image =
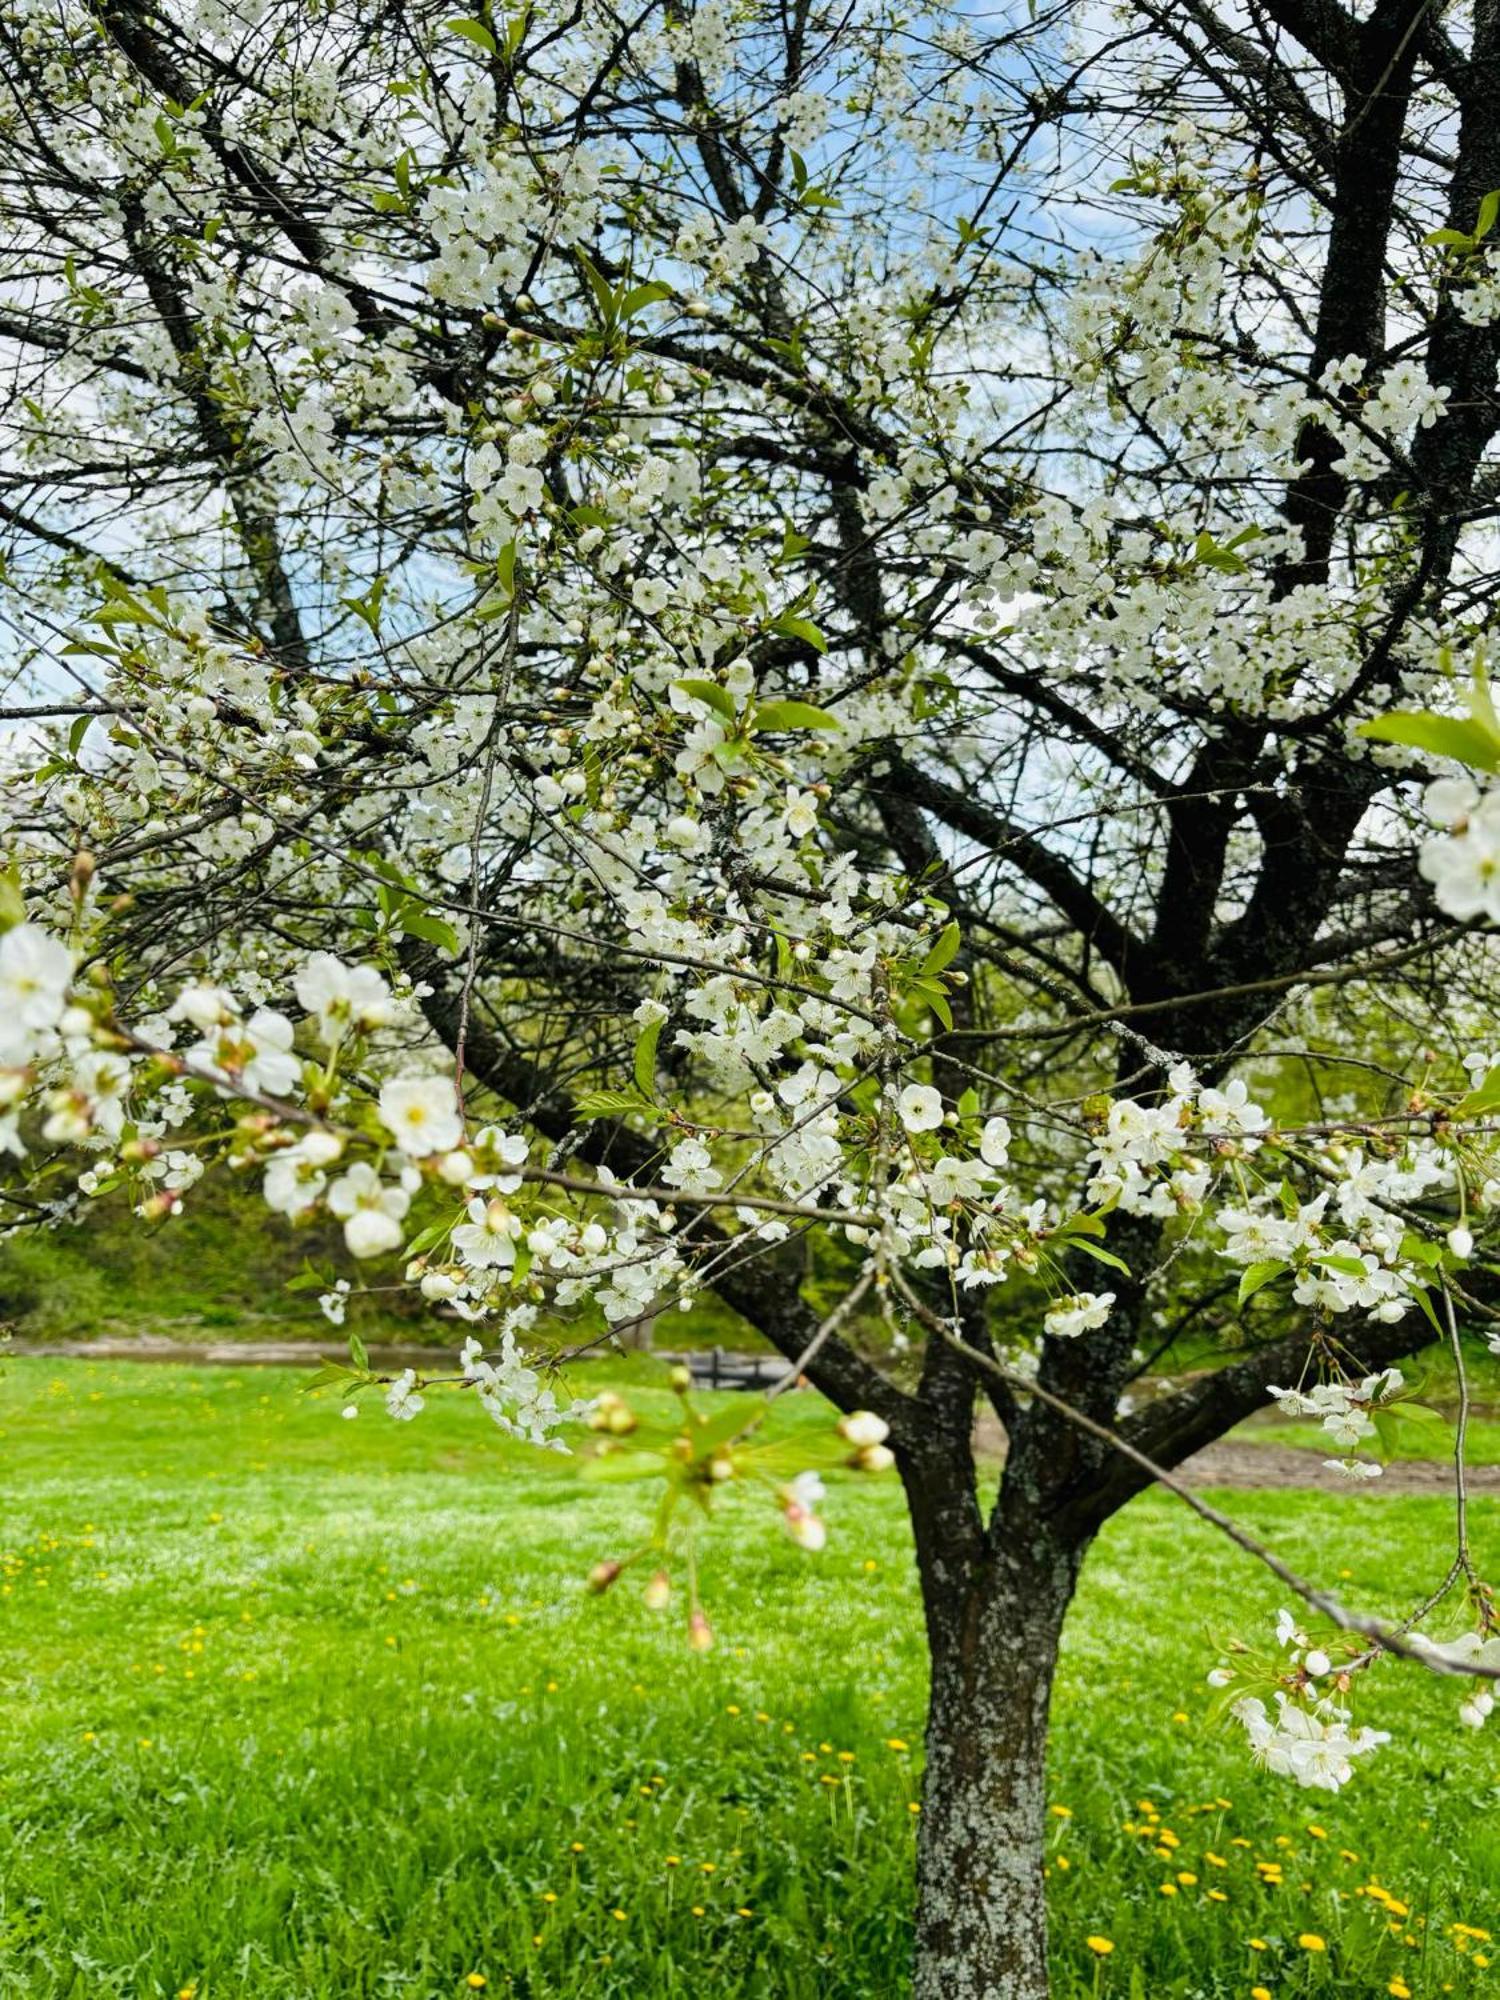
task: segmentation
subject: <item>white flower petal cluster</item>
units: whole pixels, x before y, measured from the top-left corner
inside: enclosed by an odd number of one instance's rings
[[[1500,922],[1500,787],[1481,790],[1469,779],[1443,779],[1429,786],[1424,800],[1429,817],[1448,830],[1424,840],[1417,856],[1420,872],[1431,885],[1440,910],[1462,922]]]
[[[1278,1690],[1274,1717],[1260,1698],[1246,1695],[1233,1705],[1232,1712],[1246,1729],[1254,1759],[1277,1775],[1290,1776],[1301,1786],[1336,1793],[1354,1776],[1354,1760],[1369,1755],[1391,1739],[1388,1732],[1362,1727],[1351,1732],[1349,1712],[1332,1700],[1317,1701],[1309,1706]]]

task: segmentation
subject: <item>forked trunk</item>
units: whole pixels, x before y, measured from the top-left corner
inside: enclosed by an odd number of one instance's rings
[[[987,1553],[952,1606],[928,1605],[933,1657],[926,1744],[927,1762],[918,1832],[915,2000],[1045,2000],[1048,1991],[1046,1914],[1043,1874],[1046,1820],[1045,1763],[1049,1708],[1062,1623],[1076,1583],[1080,1557],[1040,1535],[1022,1545]]]

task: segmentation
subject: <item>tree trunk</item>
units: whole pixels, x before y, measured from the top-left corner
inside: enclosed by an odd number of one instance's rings
[[[1046,1823],[1045,1764],[1050,1699],[1062,1625],[1076,1582],[1082,1554],[1039,1531],[984,1553],[964,1586],[924,1578],[925,1587],[952,1590],[953,1602],[928,1605],[933,1657],[926,1744],[927,1762],[918,1832],[915,2000],[1045,2000],[1048,1991],[1046,1918],[1043,1864]]]

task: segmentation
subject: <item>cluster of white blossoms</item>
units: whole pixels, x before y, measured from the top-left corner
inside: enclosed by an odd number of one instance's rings
[[[1245,1727],[1254,1758],[1276,1775],[1289,1776],[1302,1786],[1336,1792],[1353,1777],[1353,1759],[1368,1755],[1390,1739],[1389,1733],[1365,1727],[1350,1730],[1350,1712],[1332,1696],[1319,1697],[1309,1704],[1278,1690],[1273,1716],[1258,1697],[1243,1697],[1233,1711]]]
[[[1381,1465],[1354,1457],[1359,1446],[1377,1433],[1370,1413],[1371,1409],[1394,1398],[1405,1385],[1401,1369],[1391,1366],[1356,1383],[1334,1379],[1314,1383],[1309,1389],[1271,1387],[1268,1391],[1283,1416],[1315,1418],[1343,1455],[1324,1461],[1326,1466],[1354,1480],[1380,1477]]]
[[[1279,1612],[1275,1638],[1288,1657],[1275,1664],[1270,1710],[1260,1694],[1245,1693],[1232,1701],[1229,1712],[1245,1727],[1254,1759],[1279,1776],[1288,1776],[1303,1786],[1337,1793],[1353,1776],[1355,1759],[1369,1755],[1390,1740],[1389,1733],[1365,1727],[1351,1729],[1351,1713],[1341,1697],[1348,1690],[1350,1675],[1336,1668],[1327,1651],[1312,1644],[1290,1611]],[[1227,1688],[1245,1676],[1226,1664],[1209,1675],[1210,1685]]]

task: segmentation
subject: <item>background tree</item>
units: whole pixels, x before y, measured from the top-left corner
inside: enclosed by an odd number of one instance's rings
[[[2,20],[6,560],[13,878],[11,1094],[42,1093],[9,1198],[29,1217],[76,1201],[59,1148],[94,1149],[82,1193],[128,1184],[147,1215],[168,1213],[212,1157],[265,1169],[273,1207],[333,1210],[357,1256],[403,1246],[424,1289],[522,1334],[538,1297],[616,1320],[710,1286],[839,1404],[886,1425],[910,1502],[934,1671],[919,1849],[918,1995],[1043,1993],[1042,1765],[1057,1638],[1092,1535],[1140,1487],[1293,1384],[1317,1379],[1358,1428],[1386,1388],[1359,1386],[1422,1340],[1468,1264],[1487,1168],[1452,1110],[1473,1023],[1491,1008],[1489,858],[1473,797],[1445,794],[1452,834],[1417,848],[1412,751],[1487,761],[1486,719],[1373,752],[1357,725],[1395,706],[1450,704],[1492,617],[1500,279],[1500,12],[1487,0],[1284,0],[953,12],[805,4],[573,5],[456,17],[443,6],[27,1]],[[1121,1415],[1171,1297],[1178,1326],[1224,1325],[1235,1357]],[[1274,1092],[1330,1095],[1270,1140],[1223,1079],[1248,1060]],[[999,1497],[982,1504],[971,1437],[981,1401],[1008,1439]],[[360,1104],[441,1047],[458,1090]],[[532,1379],[510,1373],[492,1401],[550,1424]],[[39,939],[50,926],[82,966],[59,975]],[[407,1202],[451,1202],[414,1241]],[[335,1152],[375,1149],[330,1186]],[[1084,1288],[1103,1251],[1112,1300]]]

